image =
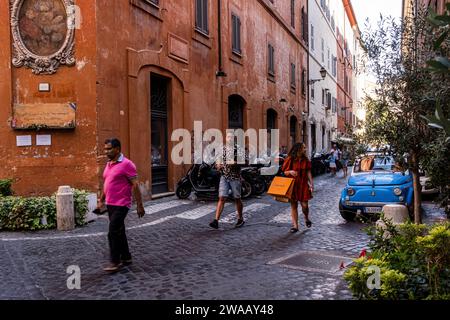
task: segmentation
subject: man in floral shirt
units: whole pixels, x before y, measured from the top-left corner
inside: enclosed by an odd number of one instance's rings
[[[237,212],[237,222],[234,227],[240,227],[244,224],[243,215],[243,205],[241,199],[241,168],[242,164],[237,163],[241,159],[248,163],[248,156],[244,151],[233,144],[234,136],[234,132],[227,132],[226,139],[226,144],[223,148],[223,155],[217,159],[216,164],[217,169],[221,172],[221,177],[219,187],[219,199],[214,220],[209,224],[211,228],[218,229],[218,223],[230,190],[235,201]]]

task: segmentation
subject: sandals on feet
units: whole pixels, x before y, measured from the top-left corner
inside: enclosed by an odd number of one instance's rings
[[[290,233],[295,233],[299,231],[298,228],[294,228],[294,227],[290,229]]]
[[[307,221],[305,223],[308,228],[311,228],[312,224],[313,223],[309,220],[305,220]]]

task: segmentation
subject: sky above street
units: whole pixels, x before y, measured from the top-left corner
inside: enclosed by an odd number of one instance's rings
[[[351,0],[357,19],[360,30],[366,29],[365,28],[366,19],[369,18],[369,22],[374,25],[379,19],[380,13],[384,16],[390,16],[401,18],[401,14],[402,0]]]

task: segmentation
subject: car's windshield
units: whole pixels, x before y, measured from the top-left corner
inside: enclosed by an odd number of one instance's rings
[[[391,156],[365,156],[358,160],[355,165],[354,172],[359,172],[380,171],[402,171],[398,164],[394,160]]]

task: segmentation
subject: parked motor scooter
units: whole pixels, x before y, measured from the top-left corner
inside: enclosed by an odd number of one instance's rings
[[[274,177],[282,175],[282,167],[284,162],[287,157],[287,154],[282,153],[284,154],[277,154],[279,155],[274,158],[274,163],[271,163],[269,158],[268,163],[268,165],[264,166],[259,169],[261,176],[265,180],[266,184],[266,190],[264,191],[267,191],[271,184]]]
[[[260,174],[260,165],[255,165],[247,167],[241,169],[241,177],[251,185],[252,193],[254,195],[260,195],[264,193],[265,192],[267,187],[265,178]]]
[[[312,175],[315,176],[329,172],[329,156],[324,149],[322,152],[318,152],[314,153],[311,160],[312,164]]]
[[[179,199],[187,199],[193,191],[196,196],[213,200],[217,200],[220,178],[220,173],[211,165],[205,162],[201,164],[193,164],[184,177],[177,183],[176,194]],[[250,183],[242,179],[241,197],[246,198],[250,196],[252,192],[252,187]]]

